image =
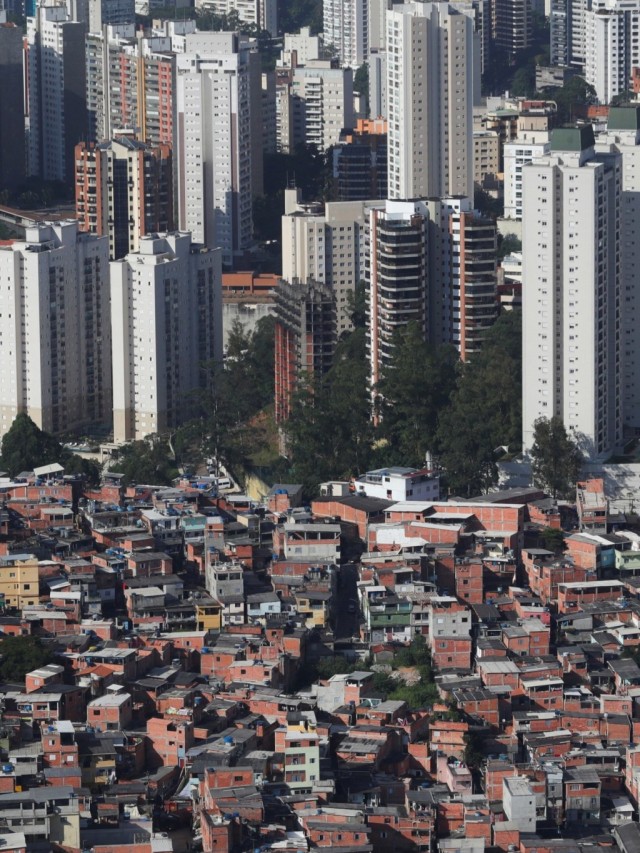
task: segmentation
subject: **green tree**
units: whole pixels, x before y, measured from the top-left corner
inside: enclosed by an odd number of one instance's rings
[[[369,68],[367,63],[365,61],[357,70],[353,79],[353,90],[362,97],[364,97],[367,104],[369,100]]]
[[[624,90],[617,95],[612,98],[609,106],[620,106],[630,104],[633,100],[633,93],[629,90]]]
[[[498,258],[502,259],[515,252],[520,252],[522,249],[522,242],[515,234],[508,234],[501,238],[499,234],[498,254]]]
[[[518,449],[521,439],[521,312],[515,311],[502,314],[487,333],[480,353],[462,366],[450,405],[441,411],[436,442],[439,458],[444,470],[449,488],[453,493],[470,496],[487,490],[495,481],[497,473],[495,461],[502,445]]]
[[[556,102],[558,109],[558,124],[572,123],[578,117],[575,110],[597,102],[597,95],[594,88],[581,77],[576,75],[570,78],[563,87],[545,89],[545,97]]]
[[[362,279],[356,283],[354,291],[347,291],[347,302],[349,315],[355,329],[365,328],[366,324],[366,313],[367,303],[366,284]]]
[[[63,448],[59,462],[64,468],[65,474],[74,475],[81,475],[87,483],[93,486],[97,486],[100,484],[102,473],[100,465],[93,460],[81,457],[81,456]]]
[[[173,455],[166,436],[150,436],[150,437],[123,445],[112,458],[111,468],[124,475],[123,481],[124,485],[137,484],[160,485],[170,485],[179,473],[172,459]]]
[[[0,680],[14,682],[23,682],[27,673],[33,670],[45,665],[51,661],[51,653],[38,637],[28,637],[8,636],[0,641]]]
[[[518,69],[514,75],[512,81],[509,91],[512,96],[519,97],[529,97],[533,95],[535,91],[535,67],[530,64]]]
[[[316,493],[318,484],[324,480],[349,477],[366,469],[371,459],[373,440],[373,432],[368,384],[368,364],[366,356],[366,342],[364,329],[357,329],[337,346],[332,367],[325,376],[303,383],[293,398],[291,415],[284,427],[294,480],[304,484],[306,493],[311,496]]]
[[[583,458],[576,441],[568,435],[562,419],[556,415],[551,418],[539,418],[534,425],[534,440],[530,453],[532,461],[532,471],[534,484],[548,492],[554,497],[572,497],[583,462]]]
[[[417,322],[413,321],[397,333],[393,350],[393,360],[386,370],[376,390],[378,411],[381,417],[379,437],[384,440],[383,451],[387,464],[423,465],[426,451],[434,449],[439,413],[449,402],[456,379],[457,354],[453,348],[445,347],[434,349],[426,343],[421,329]]]
[[[503,215],[504,209],[502,201],[493,197],[487,192],[476,185],[474,196],[474,206],[480,213],[488,217],[495,218]]]
[[[563,531],[555,528],[545,527],[540,532],[540,536],[543,541],[545,548],[556,553],[560,553],[566,549],[565,539]]]
[[[41,430],[37,426],[26,413],[19,413],[14,420],[10,428],[2,440],[2,452],[0,464],[12,477],[23,471],[31,471],[36,467],[59,462],[63,454],[62,446],[53,436]]]
[[[309,26],[314,34],[322,31],[322,0],[278,0],[278,13],[279,27],[282,32],[289,33],[298,32],[302,26]]]

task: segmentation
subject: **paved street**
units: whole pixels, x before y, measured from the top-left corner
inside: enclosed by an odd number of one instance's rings
[[[357,602],[357,594],[356,590],[357,572],[355,564],[347,563],[340,568],[340,583],[338,589],[338,594],[335,639],[349,638],[358,634],[359,612],[348,613],[349,601]]]

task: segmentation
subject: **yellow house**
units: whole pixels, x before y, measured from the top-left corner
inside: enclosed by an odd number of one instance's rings
[[[4,607],[21,609],[26,606],[35,605],[39,603],[39,583],[38,560],[30,555],[22,555],[21,559],[14,555],[0,556],[0,604],[4,603]]]
[[[332,595],[330,591],[326,590],[308,590],[302,589],[294,592],[297,611],[306,617],[306,627],[310,629],[326,627],[329,624],[331,612],[331,603]]]
[[[201,631],[208,631],[220,633],[222,624],[222,605],[214,599],[207,599],[206,601],[196,601],[196,630]]]

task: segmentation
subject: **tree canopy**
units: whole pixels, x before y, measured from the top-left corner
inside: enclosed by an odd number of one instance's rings
[[[172,455],[167,438],[159,436],[151,436],[145,439],[131,442],[119,448],[117,453],[113,455],[111,467],[124,475],[123,480],[124,485],[135,484],[168,485],[178,476],[178,471],[172,459]]]
[[[379,413],[381,417],[379,437],[384,442],[386,463],[420,466],[424,463],[426,451],[434,451],[439,414],[449,403],[457,378],[457,354],[452,347],[433,348],[428,345],[418,324],[414,320],[396,334],[393,362],[385,371],[377,389]]]
[[[540,418],[534,423],[534,441],[530,452],[532,463],[533,484],[548,491],[553,497],[572,497],[583,461],[577,442],[569,436],[561,418],[554,416],[550,419]]]
[[[521,313],[516,311],[503,314],[487,333],[481,352],[462,366],[450,404],[440,412],[436,445],[449,489],[456,494],[470,495],[487,490],[496,480],[496,460],[503,446],[519,448],[521,439]]]
[[[31,471],[36,467],[59,462],[62,452],[62,447],[55,437],[41,430],[26,413],[19,413],[14,420],[10,428],[2,440],[2,450],[1,465],[13,477],[23,471]]]
[[[521,447],[521,312],[516,311],[503,314],[487,333],[482,350],[470,362],[461,364],[453,347],[434,348],[425,343],[420,327],[412,322],[397,334],[393,361],[387,368],[375,391],[376,426],[371,423],[371,395],[364,329],[358,329],[340,343],[332,369],[321,379],[309,380],[294,396],[291,417],[285,426],[291,466],[290,476],[304,484],[307,494],[313,495],[320,481],[348,477],[382,464],[423,466],[426,452],[431,450],[441,463],[447,487],[453,493],[470,495],[487,490],[496,480],[496,459],[503,454],[504,445],[516,452]]]
[[[319,482],[334,478],[347,478],[367,468],[371,460],[373,445],[373,428],[371,420],[371,404],[369,390],[365,332],[359,328],[337,346],[333,365],[325,376],[304,383],[294,395],[291,415],[285,426],[289,458],[292,466],[292,477],[304,484],[307,495],[315,494]]]
[[[8,636],[0,640],[0,680],[12,682],[23,682],[27,673],[49,663],[52,657],[51,653],[39,638],[30,636]]]
[[[41,430],[26,413],[19,413],[2,440],[2,450],[0,460],[0,466],[13,477],[24,471],[33,471],[34,468],[55,463],[61,464],[67,474],[81,474],[90,482],[96,484],[100,479],[100,468],[95,462],[82,458],[66,448],[52,435]]]

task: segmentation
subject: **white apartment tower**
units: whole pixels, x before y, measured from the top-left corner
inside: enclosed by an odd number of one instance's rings
[[[237,14],[240,21],[248,24],[252,24],[259,28],[268,32],[275,38],[278,33],[278,23],[277,6],[278,0],[196,0],[195,6],[197,10],[212,11],[217,14],[226,15]]]
[[[127,128],[135,130],[138,139],[152,145],[173,144],[175,79],[175,54],[183,52],[187,33],[195,30],[195,21],[165,22],[165,33],[154,32],[149,37],[136,32],[135,24],[106,25],[101,33],[88,33],[86,40],[86,97],[89,141],[100,142],[113,137],[117,131]],[[85,139],[84,134],[75,141]]]
[[[141,438],[179,425],[190,413],[189,394],[206,383],[207,374],[202,368],[207,362],[220,361],[222,356],[221,268],[219,250],[208,250],[193,244],[189,233],[175,233],[147,235],[140,240],[138,251],[110,264],[114,393],[113,399],[114,441],[119,442]]]
[[[176,138],[175,158],[177,175],[177,206],[179,229],[192,232],[194,241],[212,248],[221,247],[223,264],[231,265],[234,259],[250,247],[252,239],[252,159],[261,147],[261,135],[253,134],[252,110],[261,110],[261,103],[252,103],[251,66],[249,48],[236,33],[220,33],[206,32],[187,36],[187,53],[177,57]],[[257,152],[252,156],[254,145]]]
[[[591,9],[585,13],[585,54],[584,77],[594,88],[601,103],[609,104],[613,98],[631,88],[632,68],[640,66],[640,0],[593,0]]]
[[[620,286],[620,244],[621,156],[616,153],[596,153],[592,126],[587,125],[577,129],[559,129],[552,132],[550,152],[523,168],[523,443],[526,452],[532,446],[535,420],[542,417],[560,416],[568,432],[576,438],[587,458],[604,459],[620,444],[622,433],[622,358]]]
[[[337,336],[352,329],[350,294],[354,294],[357,283],[365,278],[366,243],[365,234],[369,210],[375,207],[384,207],[384,202],[331,202],[324,205],[319,204],[303,205],[298,202],[297,190],[285,190],[285,214],[282,219],[282,249],[283,279],[290,282],[297,280],[302,282],[315,281],[328,284],[335,296],[337,321]]]
[[[606,152],[611,150],[619,152],[622,157],[622,183],[620,229],[621,293],[622,383],[624,426],[635,433],[640,429],[640,344],[637,333],[640,316],[640,244],[637,239],[637,231],[640,218],[640,108],[636,106],[626,107],[610,107],[607,132],[597,137],[597,150]]]
[[[0,247],[0,357],[4,369],[0,373],[0,435],[6,433],[17,413],[26,412],[42,430],[57,433],[96,423],[109,423],[111,415],[111,371],[108,239],[80,232],[76,220],[27,227],[25,239]]]
[[[323,0],[323,20],[324,42],[327,47],[333,47],[343,67],[359,68],[367,58],[369,42],[369,0]]]
[[[524,167],[535,159],[541,157],[549,151],[549,130],[539,131],[521,131],[515,140],[504,144],[504,218],[509,220],[522,221],[523,200],[522,177]]]
[[[27,173],[45,180],[71,182],[74,174],[74,145],[84,137],[86,130],[85,89],[85,24],[73,21],[69,16],[65,6],[37,6],[35,17],[27,17],[27,66],[26,83]]]
[[[368,28],[369,40],[368,47],[370,51],[375,51],[384,50],[386,46],[386,20],[388,11],[392,8],[393,0],[368,0],[368,16],[369,24]]]
[[[387,14],[387,62],[388,162],[389,199],[406,199],[460,195],[473,198],[473,152],[472,115],[474,84],[474,44],[473,23],[470,17],[446,2],[410,2],[393,8]]]
[[[291,152],[300,143],[314,146],[320,151],[325,151],[339,142],[342,130],[354,128],[353,75],[352,68],[337,68],[334,61],[314,59],[303,66],[279,67],[276,82],[276,142],[278,151]],[[294,62],[293,54],[285,54],[283,59]]]

